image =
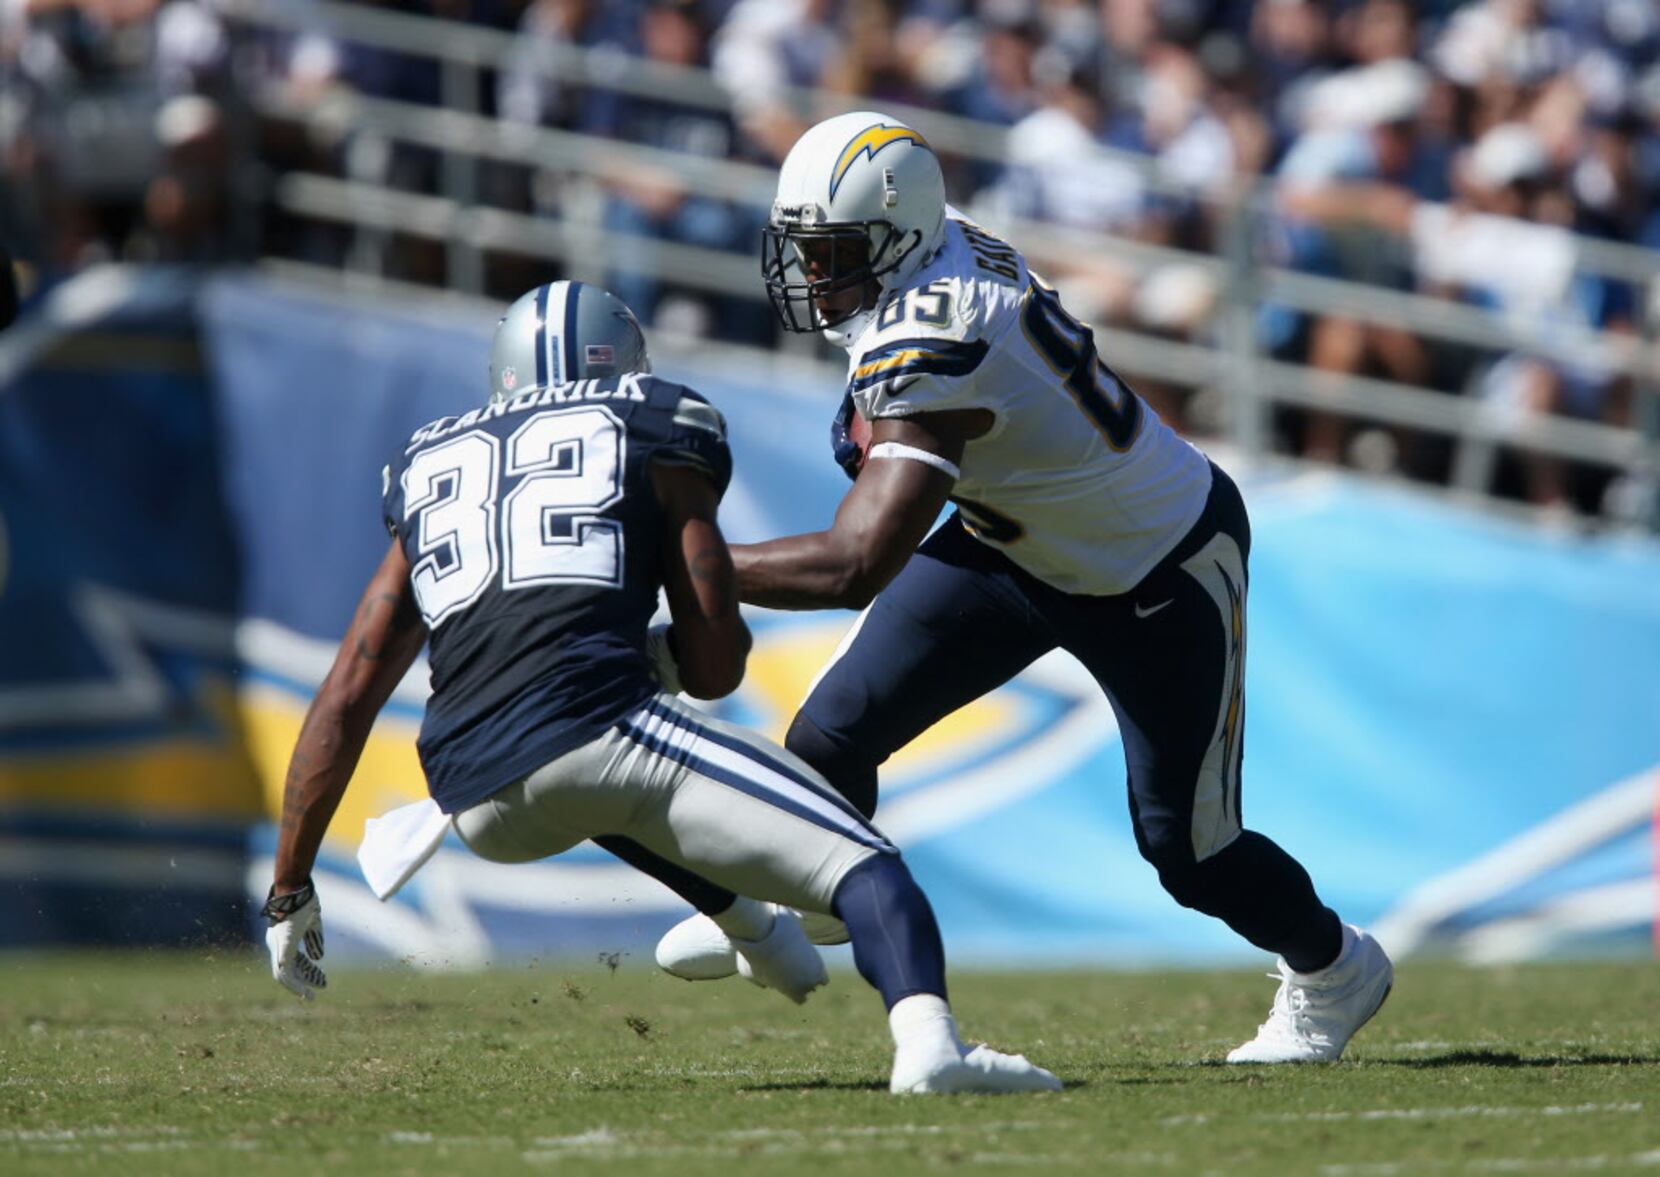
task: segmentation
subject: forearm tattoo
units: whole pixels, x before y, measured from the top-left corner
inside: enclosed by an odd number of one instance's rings
[[[380,593],[366,600],[360,610],[359,619],[360,626],[368,626],[375,616],[390,611],[391,615],[386,627],[386,640],[372,645],[366,634],[359,634],[356,645],[357,655],[369,661],[380,661],[389,656],[391,646],[395,640],[405,635],[421,618],[408,594],[392,593]]]

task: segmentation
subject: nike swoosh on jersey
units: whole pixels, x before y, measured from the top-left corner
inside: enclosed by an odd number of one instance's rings
[[[881,389],[880,393],[873,403],[872,412],[879,415],[882,409],[891,401],[903,395],[907,388],[919,378],[915,376],[893,378]]]
[[[1165,601],[1157,605],[1145,608],[1138,604],[1134,606],[1134,613],[1137,619],[1144,619],[1157,613],[1168,606],[1173,603],[1173,598]]]

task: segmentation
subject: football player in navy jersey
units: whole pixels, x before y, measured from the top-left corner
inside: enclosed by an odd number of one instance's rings
[[[1056,647],[1072,653],[1102,686],[1120,722],[1137,845],[1175,901],[1220,919],[1248,941],[1279,956],[1280,989],[1267,1022],[1228,1061],[1273,1063],[1333,1060],[1388,996],[1394,971],[1380,944],[1324,906],[1302,866],[1268,837],[1243,827],[1240,804],[1250,523],[1230,477],[1165,425],[1099,357],[1092,337],[1013,247],[946,206],[940,163],[919,132],[879,112],[851,112],[810,127],[784,160],[763,246],[763,278],[784,327],[819,334],[848,351],[848,385],[836,431],[837,456],[856,478],[827,530],[732,549],[741,600],[775,608],[861,608],[857,624],[796,715],[785,744],[869,816],[876,810],[878,766],[937,720],[996,687]],[[706,977],[721,973],[719,930],[694,915],[659,943],[659,962],[671,972]],[[958,509],[937,530],[933,524],[949,501]]]
[[[305,719],[287,775],[274,881],[265,908],[275,977],[302,996],[323,985],[321,909],[309,878],[319,847],[378,711],[428,641],[432,688],[417,745],[433,799],[471,850],[495,862],[521,862],[555,855],[590,837],[673,882],[703,879],[761,901],[731,903],[716,920],[753,979],[799,1000],[827,978],[790,907],[840,917],[851,936],[857,968],[884,997],[896,1046],[890,1089],[896,1093],[1058,1090],[1055,1076],[1020,1057],[961,1045],[946,998],[943,952],[932,910],[891,843],[808,766],[757,735],[689,709],[662,687],[714,699],[736,689],[751,641],[740,617],[732,562],[715,517],[732,469],[722,415],[694,391],[651,375],[643,337],[628,307],[594,286],[562,282],[539,287],[513,304],[495,332],[490,403],[417,429],[386,471],[384,509],[392,541]],[[648,634],[660,587],[666,590],[673,624]]]

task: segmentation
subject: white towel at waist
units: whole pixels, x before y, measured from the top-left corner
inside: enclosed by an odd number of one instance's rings
[[[367,819],[363,840],[357,852],[359,865],[370,889],[381,900],[389,899],[430,859],[451,827],[451,820],[430,797],[395,809],[378,818]]]

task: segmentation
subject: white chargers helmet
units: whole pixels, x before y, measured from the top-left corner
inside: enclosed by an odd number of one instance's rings
[[[937,250],[944,235],[945,201],[942,171],[933,150],[919,133],[896,119],[876,112],[861,111],[840,115],[817,124],[802,135],[782,163],[776,197],[763,238],[762,269],[770,299],[784,327],[795,332],[823,331],[832,342],[846,344],[856,335],[883,295],[905,284]]]
[[[619,299],[599,287],[575,281],[559,281],[539,286],[514,301],[499,321],[492,340],[490,366],[490,401],[511,399],[535,388],[630,373],[649,373],[651,369],[642,329],[631,310]]]

